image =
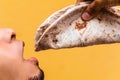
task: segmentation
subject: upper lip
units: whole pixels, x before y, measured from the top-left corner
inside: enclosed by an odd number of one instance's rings
[[[23,42],[22,40],[23,46],[24,48],[25,45],[24,40]]]
[[[28,60],[28,61],[38,66],[39,64],[39,63],[37,59],[38,58],[32,57],[26,60]]]

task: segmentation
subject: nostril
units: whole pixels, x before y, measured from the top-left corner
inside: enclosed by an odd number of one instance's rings
[[[5,28],[6,33],[4,34],[7,34],[9,39],[14,40],[12,39],[16,39],[16,34],[14,30],[9,28]]]
[[[13,33],[11,36],[11,40],[14,39],[16,39],[16,35]]]

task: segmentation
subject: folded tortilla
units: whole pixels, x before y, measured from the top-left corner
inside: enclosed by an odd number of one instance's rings
[[[81,2],[81,3],[73,5],[68,6],[54,13],[49,17],[41,24],[37,30],[35,38],[35,51],[50,49],[70,48],[75,47],[79,47],[92,45],[99,44],[113,43],[117,43],[120,42],[120,11],[117,7],[113,7],[101,10],[101,11],[96,17],[89,21],[84,21],[81,19],[81,15],[87,6],[88,6],[89,2]]]

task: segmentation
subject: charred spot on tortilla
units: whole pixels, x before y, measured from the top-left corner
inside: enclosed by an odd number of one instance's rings
[[[57,43],[59,41],[56,39],[51,40],[55,43]]]
[[[81,23],[79,22],[74,23],[76,24],[75,27],[75,29],[79,30],[86,27],[87,23],[85,22]]]
[[[120,42],[120,10],[117,10],[119,9],[114,7],[108,8],[106,8],[102,9],[100,13],[95,17],[89,21],[83,21],[81,18],[81,16],[83,12],[89,4],[89,2],[81,2],[81,3],[73,5],[68,6],[54,13],[50,16],[41,24],[37,30],[35,38],[35,50],[37,51],[49,49],[54,49],[67,48],[78,47],[82,47],[91,45],[102,44],[112,43],[116,43]]]

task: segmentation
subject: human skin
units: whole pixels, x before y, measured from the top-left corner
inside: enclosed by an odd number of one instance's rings
[[[24,59],[23,56],[24,46],[24,42],[16,39],[16,34],[14,30],[7,28],[0,28],[0,80],[43,80],[43,76],[44,77],[42,72],[38,65],[38,62],[36,58]]]
[[[77,3],[85,1],[93,1],[91,3],[86,9],[82,15],[82,19],[86,21],[87,20],[89,20],[93,18],[100,12],[102,8],[109,7],[113,6],[118,5],[120,4],[120,0],[77,0]]]

